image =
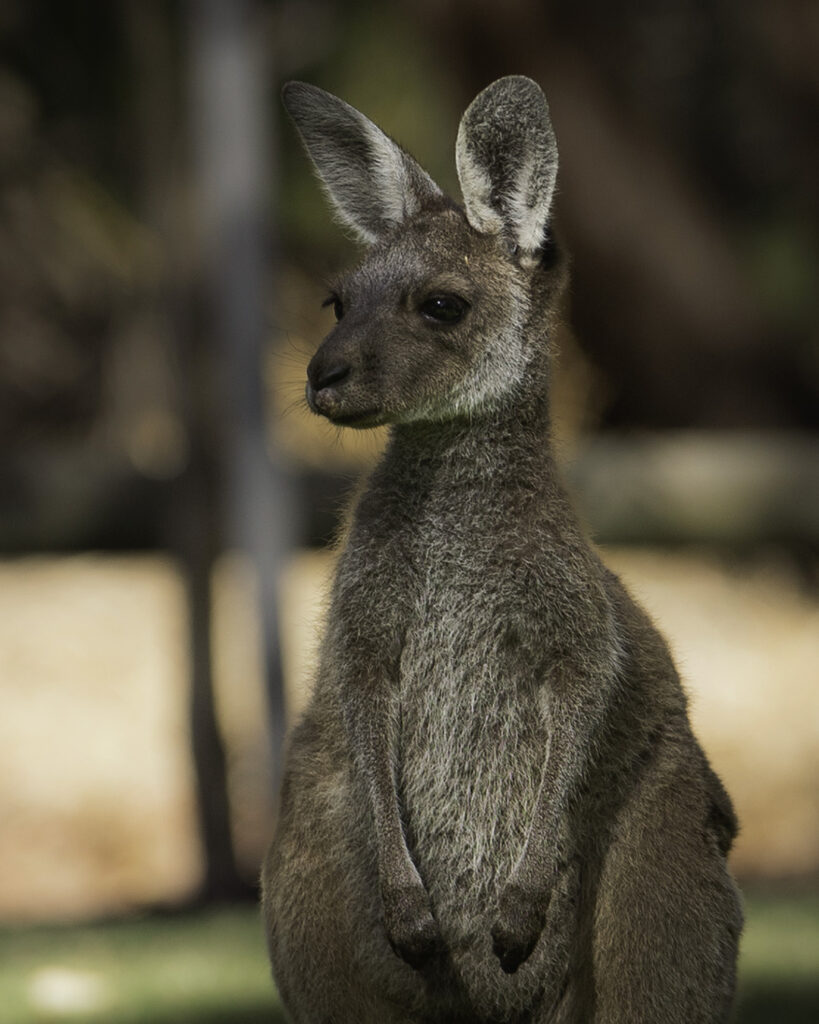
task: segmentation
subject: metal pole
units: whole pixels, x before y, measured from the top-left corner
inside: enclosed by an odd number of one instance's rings
[[[273,785],[278,787],[285,714],[278,616],[277,584],[282,562],[290,544],[290,513],[285,481],[269,458],[262,374],[263,352],[267,337],[266,316],[273,286],[271,202],[274,183],[273,139],[266,95],[271,78],[268,55],[263,52],[264,34],[259,30],[262,6],[252,0],[192,0],[188,6],[190,38],[191,112],[201,227],[202,272],[211,319],[206,329],[212,333],[219,415],[221,496],[227,544],[246,554],[257,575],[258,614],[263,640],[263,667],[270,722]]]

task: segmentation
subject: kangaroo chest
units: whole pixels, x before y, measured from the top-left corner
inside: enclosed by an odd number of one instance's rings
[[[548,744],[548,688],[536,625],[529,616],[519,572],[490,541],[481,550],[473,541],[450,534],[442,544],[428,543],[421,564],[421,584],[406,630],[400,662],[398,698],[399,731],[398,782],[409,840],[427,882],[434,886],[437,874],[450,885],[453,877],[488,894],[496,877],[505,878],[522,850],[529,828]]]

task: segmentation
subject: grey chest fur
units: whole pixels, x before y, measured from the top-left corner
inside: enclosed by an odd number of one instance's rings
[[[427,569],[406,634],[399,667],[399,708],[398,786],[409,846],[434,901],[461,906],[467,893],[476,897],[473,907],[490,903],[494,891],[505,881],[522,851],[530,823],[548,743],[547,690],[528,643],[523,646],[513,613],[514,567],[489,573],[472,547],[468,569],[450,535],[447,556]],[[435,556],[435,545],[427,549],[427,561]]]

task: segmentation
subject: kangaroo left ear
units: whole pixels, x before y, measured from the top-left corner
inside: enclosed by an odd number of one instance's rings
[[[476,231],[486,234],[505,233],[523,265],[533,266],[543,245],[550,216],[558,165],[557,146],[544,93],[535,82],[523,76],[511,76],[497,80],[481,92],[470,105],[462,118],[457,136],[456,162],[467,218]]]

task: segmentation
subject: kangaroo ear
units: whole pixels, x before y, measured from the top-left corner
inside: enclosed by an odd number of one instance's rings
[[[443,194],[441,190],[415,160],[363,114],[333,95],[313,85],[296,81],[285,84],[282,94],[283,102],[301,137],[336,212],[344,224],[352,229],[362,242],[372,243],[387,231],[414,214],[428,201]]]
[[[533,265],[543,244],[550,215],[558,164],[557,147],[545,96],[536,82],[522,76],[512,76],[497,80],[478,95],[463,115],[457,136],[456,163],[468,221],[476,231],[486,234],[505,233],[524,264]]]

